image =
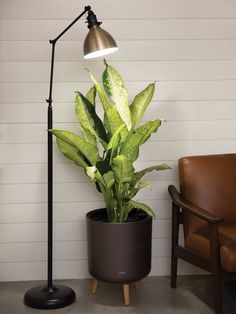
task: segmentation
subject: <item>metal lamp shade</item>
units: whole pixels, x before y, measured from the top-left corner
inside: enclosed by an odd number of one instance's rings
[[[94,58],[102,56],[109,54],[118,50],[117,44],[116,43],[112,36],[106,31],[99,26],[97,25],[93,25],[90,29],[84,41],[84,48],[83,46],[84,54],[84,58],[87,59]]]

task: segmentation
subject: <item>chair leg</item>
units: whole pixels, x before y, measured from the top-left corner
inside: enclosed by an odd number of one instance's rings
[[[96,293],[98,287],[99,281],[100,280],[98,280],[94,278],[93,278],[91,286],[91,293],[94,294]]]
[[[179,209],[173,202],[172,205],[172,237],[171,256],[171,288],[176,288],[177,278],[177,258],[175,255],[175,248],[178,244],[179,228]]]
[[[219,272],[217,272],[213,274],[214,293],[215,309],[215,313],[218,314],[223,314],[222,305],[222,285],[220,276]]]
[[[141,288],[140,281],[136,281],[135,284],[136,289],[140,289]]]
[[[130,297],[129,284],[123,284],[123,289],[124,299],[125,305],[129,305],[130,303]]]
[[[221,277],[220,264],[219,237],[218,232],[218,225],[216,224],[209,224],[210,234],[210,246],[211,250],[212,268],[213,275],[214,291],[215,311],[216,314],[221,314],[223,313],[222,308],[222,289],[221,285],[222,285]]]
[[[171,288],[176,288],[177,284],[177,257],[173,255],[172,254],[171,261]]]

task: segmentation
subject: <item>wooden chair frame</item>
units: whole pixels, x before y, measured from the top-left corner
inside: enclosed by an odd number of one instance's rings
[[[217,314],[222,314],[222,281],[232,281],[236,280],[236,272],[227,272],[222,269],[220,265],[219,242],[218,225],[224,222],[224,220],[201,208],[193,205],[183,200],[174,186],[170,184],[168,190],[172,200],[172,236],[171,259],[171,288],[176,288],[177,274],[177,259],[180,258],[213,274],[214,290],[215,312]],[[184,209],[189,213],[201,219],[207,223],[209,228],[210,252],[210,259],[205,258],[186,248],[179,245],[179,226],[183,223],[182,218],[182,210]]]

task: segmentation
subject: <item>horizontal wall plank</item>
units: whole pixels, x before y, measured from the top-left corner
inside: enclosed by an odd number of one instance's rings
[[[168,121],[167,123],[163,123],[156,133],[152,135],[150,141],[175,141],[184,140],[182,141],[191,140],[208,140],[235,139],[234,131],[236,124],[236,114],[231,116],[232,120],[227,121],[223,120],[211,121]],[[47,135],[44,124],[0,124],[0,143],[42,143],[47,141]],[[54,123],[54,128],[58,129],[69,130],[77,134],[81,132],[78,129],[78,124]],[[222,131],[218,135],[218,130]],[[152,119],[155,119],[154,113]]]
[[[0,192],[1,198],[1,203],[31,203],[46,202],[46,184],[13,184],[9,185],[3,185]],[[54,184],[54,199],[56,202],[79,201],[101,201],[100,195],[96,190],[93,183],[87,182],[81,183],[58,183]]]
[[[0,223],[26,223],[47,222],[47,203],[26,203],[21,204],[17,203],[18,204],[0,204]],[[74,202],[60,203],[54,202],[54,216],[53,218],[55,222],[76,221],[85,221],[86,213],[91,210],[104,207],[104,201],[98,202],[99,201],[92,202],[90,201],[86,202],[80,201],[78,202]],[[170,200],[160,200],[156,199],[154,200],[145,200],[145,203],[152,208],[156,215],[158,219],[169,219],[171,216],[171,204]]]
[[[119,19],[109,19],[104,21],[103,25],[104,29],[108,30],[114,37],[117,41],[124,40],[153,40],[160,39],[164,40],[169,39],[192,39],[236,39],[236,19],[164,19],[142,19],[142,23],[138,18],[129,20]],[[59,20],[15,19],[2,19],[0,22],[0,40],[10,40],[14,41],[23,40],[44,40],[48,42],[48,38],[53,39],[72,21],[68,20]],[[78,23],[60,40],[84,40],[87,33],[87,28],[82,25],[84,23]],[[82,51],[78,52],[82,58]]]
[[[236,140],[226,140],[196,141],[187,141],[153,142],[147,142],[141,147],[140,152],[139,161],[152,161],[161,160],[165,161],[172,160],[176,160],[185,155],[199,155],[219,153],[235,152],[236,144]],[[31,144],[1,144],[0,164],[25,163],[46,163],[46,144],[37,144],[33,143]],[[54,152],[54,162],[65,162],[65,157],[61,155],[56,146]]]
[[[236,40],[181,40],[177,41],[169,40],[162,41],[154,40],[150,41],[146,40],[144,45],[142,41],[118,41],[119,52],[108,57],[111,60],[128,60],[132,61],[145,59],[150,60],[178,60],[225,59],[235,59],[236,44]],[[50,57],[50,49],[48,42],[44,41],[0,41],[0,55],[1,61],[48,61]],[[79,53],[82,49],[82,42],[71,41],[67,41],[57,50],[56,59],[58,61],[83,61],[83,57]]]
[[[0,184],[31,183],[47,183],[47,164],[43,164],[12,164],[2,165],[0,168],[0,177],[1,179]],[[87,182],[87,178],[84,174],[82,169],[77,167],[76,165],[68,160],[68,162],[62,163],[54,163],[54,183],[71,182]],[[176,179],[176,166],[174,162],[169,162],[170,166],[175,169],[175,171],[154,171],[145,175],[145,179],[150,180],[163,180]],[[135,170],[138,171],[153,165],[152,162],[144,162],[135,162]],[[156,161],[156,163],[164,163],[161,161]]]
[[[167,122],[167,127],[170,121],[209,121],[235,119],[236,114],[235,111],[236,104],[236,100],[213,100],[193,101],[189,100],[183,101],[174,101],[170,102],[168,100],[164,101],[153,101],[149,106],[144,116],[145,120],[152,120],[154,115],[158,115],[158,117],[164,118]],[[159,84],[157,84],[157,94],[160,91]],[[220,135],[220,133],[216,132]]]
[[[15,262],[22,262],[43,261],[47,261],[47,242],[34,242],[29,243],[0,243],[0,263]],[[78,260],[82,260],[87,259],[87,241],[66,241],[62,242],[54,242],[53,247],[54,261]],[[153,239],[152,246],[152,257],[169,257],[171,250],[171,239]]]
[[[47,242],[38,242],[34,243],[0,243],[0,263],[7,262],[20,262],[43,261],[47,261]],[[53,242],[53,256],[54,261],[58,261],[87,259],[87,241],[66,241],[64,242]],[[160,250],[165,250],[162,247],[162,243],[159,244]]]
[[[232,140],[236,139],[234,132],[236,125],[236,112],[235,115],[231,115],[232,119],[235,118],[235,120],[226,121],[222,119],[223,120],[211,121],[170,121],[160,127],[156,133],[152,136],[151,141],[177,141],[184,140],[182,141],[209,140],[219,140],[223,139]],[[219,133],[219,129],[221,132]]]
[[[117,43],[119,47],[119,51],[117,53],[109,55],[109,60],[114,61],[130,61],[149,60],[204,60],[235,59],[236,51],[236,40],[229,40],[225,39],[217,40],[209,40],[145,40],[145,44],[142,40],[123,41],[119,40]],[[48,61],[50,60],[50,50],[51,48],[48,41],[0,41],[0,58],[2,62],[5,61],[37,62]],[[56,51],[56,61],[85,61],[81,53],[83,44],[82,41],[64,41]]]
[[[123,77],[124,81],[170,81],[193,80],[236,80],[236,60],[211,61],[150,61],[128,62],[113,62],[111,65],[115,67]],[[49,76],[50,62],[0,62],[0,82],[47,82]],[[90,82],[88,72],[83,69],[88,67],[95,77],[100,78],[104,69],[102,62],[91,63],[81,62],[60,62],[55,65],[55,82],[71,82],[86,81]]]
[[[170,121],[204,121],[227,120],[235,119],[236,114],[233,113],[236,106],[236,99],[234,100],[216,100],[194,101],[152,101],[145,113],[144,120],[151,120],[155,115],[166,120],[168,126]],[[5,123],[9,124],[9,129],[13,124],[24,123],[44,123],[44,132],[46,129],[46,113],[47,109],[45,103],[0,103],[0,109],[1,113],[0,118],[0,123]],[[56,103],[54,106],[54,123],[62,123],[77,122],[74,110],[74,102],[69,103]],[[102,108],[100,111],[100,103],[97,107],[99,115],[101,116]]]
[[[20,224],[2,224],[0,232],[0,243],[27,242],[41,242],[47,240],[47,223],[22,223]],[[85,222],[76,221],[74,222],[58,222],[54,223],[54,241],[67,241],[82,240],[86,240],[86,226]]]
[[[227,0],[223,1],[217,0],[207,0],[209,1],[200,0],[196,3],[195,1],[181,0],[177,2],[174,0],[165,0],[164,2],[160,0],[149,0],[145,5],[141,2],[133,0],[129,1],[129,6],[125,0],[121,0],[117,3],[115,2],[111,4],[109,0],[103,0],[102,5],[98,5],[97,1],[93,0],[90,0],[90,4],[97,15],[101,18],[108,18],[111,16],[114,18],[159,18],[184,18],[189,17],[196,18],[201,17],[214,18],[218,17],[222,18],[225,17],[230,18],[235,17],[236,5],[233,1]],[[68,18],[72,19],[82,12],[85,5],[87,5],[87,0],[80,1],[79,6],[77,1],[73,0],[69,1],[66,5],[64,1],[60,0],[49,2],[45,0],[42,0],[36,5],[29,0],[22,0],[20,6],[15,6],[15,0],[9,0],[1,4],[1,13],[0,17],[5,18],[45,18]]]
[[[165,276],[170,274],[170,267],[171,259],[166,257],[160,257],[162,258],[157,258],[153,259],[152,268],[150,274],[150,276]],[[186,275],[201,274],[206,273],[201,269],[196,267],[189,263],[179,260],[178,263],[178,275]]]
[[[168,161],[169,160],[176,160],[183,156],[192,155],[204,155],[208,154],[229,153],[234,153],[236,148],[236,140],[230,140],[224,139],[226,140],[208,141],[187,141],[179,142],[181,141],[159,142],[150,142],[145,144],[145,146],[141,147],[140,152],[140,160],[146,160],[153,161],[160,158],[160,159]]]
[[[20,223],[18,224],[1,224],[0,237],[0,243],[18,243],[25,242],[29,243],[36,242],[45,242],[47,238],[47,223]],[[73,221],[69,222],[54,222],[54,241],[83,241],[87,239],[86,232],[86,223],[79,221]],[[153,238],[170,238],[171,230],[171,219],[160,219],[153,221]]]
[[[206,100],[236,100],[236,81],[197,81],[165,82],[159,81],[156,90],[153,100],[177,101]],[[16,102],[14,103],[29,102],[29,103],[36,102],[40,102],[46,107],[45,100],[48,93],[48,83],[0,83],[0,102],[7,103]],[[85,94],[91,86],[91,84],[82,82],[78,83],[62,83],[54,83],[54,107],[59,102],[74,102],[74,91],[78,90]],[[127,82],[126,86],[131,99],[139,92],[146,87],[149,82]]]
[[[164,238],[162,239],[153,239],[152,244],[152,256],[153,258],[162,257],[170,257],[171,255],[171,239]]]
[[[0,204],[11,203],[38,203],[46,201],[46,184],[6,184],[1,186],[0,195]],[[101,201],[102,199],[101,195],[97,191],[94,184],[87,179],[88,182],[78,183],[54,183],[54,198],[55,202],[66,202],[89,201]],[[169,181],[151,181],[152,191],[148,189],[142,190],[138,193],[138,198],[145,199],[167,199],[166,190],[166,186],[168,186]]]
[[[46,222],[47,220],[47,204],[46,202],[44,203],[37,203],[31,204],[33,203],[23,204],[25,203],[19,204],[0,204],[0,223],[4,224],[5,223],[15,223]],[[68,212],[70,212],[70,208],[72,208],[74,204],[69,204],[68,206],[64,204],[59,204],[59,205],[54,203],[54,222],[55,220],[55,216],[58,212],[57,208],[61,205],[64,206],[63,208],[66,213],[68,207]],[[70,218],[70,213],[68,213],[68,221]],[[79,211],[77,214],[77,219],[75,220],[78,220]],[[76,214],[74,214],[75,218]]]
[[[38,280],[46,280],[47,276],[47,266],[46,262],[39,261],[37,262],[25,262],[1,263],[0,272],[0,281],[15,281]],[[88,271],[87,260],[77,260],[75,261],[60,261],[54,262],[53,266],[54,274],[54,279],[69,279],[69,278],[73,279],[80,278],[78,279],[86,278],[90,278]]]
[[[158,220],[158,219],[153,221],[152,237],[155,239],[161,239],[159,238],[169,239],[171,236],[171,219],[166,219]],[[182,233],[179,234],[182,236]]]

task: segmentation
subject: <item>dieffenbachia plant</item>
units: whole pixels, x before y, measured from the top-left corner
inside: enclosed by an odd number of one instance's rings
[[[105,68],[102,79],[105,93],[93,75],[89,72],[93,85],[85,97],[81,92],[76,92],[75,105],[75,112],[79,122],[82,132],[82,136],[69,131],[56,129],[50,130],[56,137],[58,146],[63,155],[70,159],[78,166],[84,168],[86,175],[96,184],[98,191],[102,193],[106,206],[108,221],[113,222],[125,222],[130,212],[135,208],[141,209],[149,215],[155,218],[155,215],[151,208],[147,205],[134,200],[135,196],[141,188],[149,187],[149,182],[141,180],[145,174],[154,170],[163,170],[171,168],[165,164],[156,165],[145,169],[141,171],[136,171],[133,164],[139,155],[139,147],[147,141],[151,135],[160,127],[162,120],[158,119],[144,123],[139,126],[140,121],[143,116],[146,109],[153,97],[155,87],[155,83],[150,84],[136,96],[131,104],[129,104],[128,95],[124,82],[117,70],[112,67],[105,62]],[[98,94],[103,107],[104,115],[103,122],[96,113],[95,100],[96,94]]]

